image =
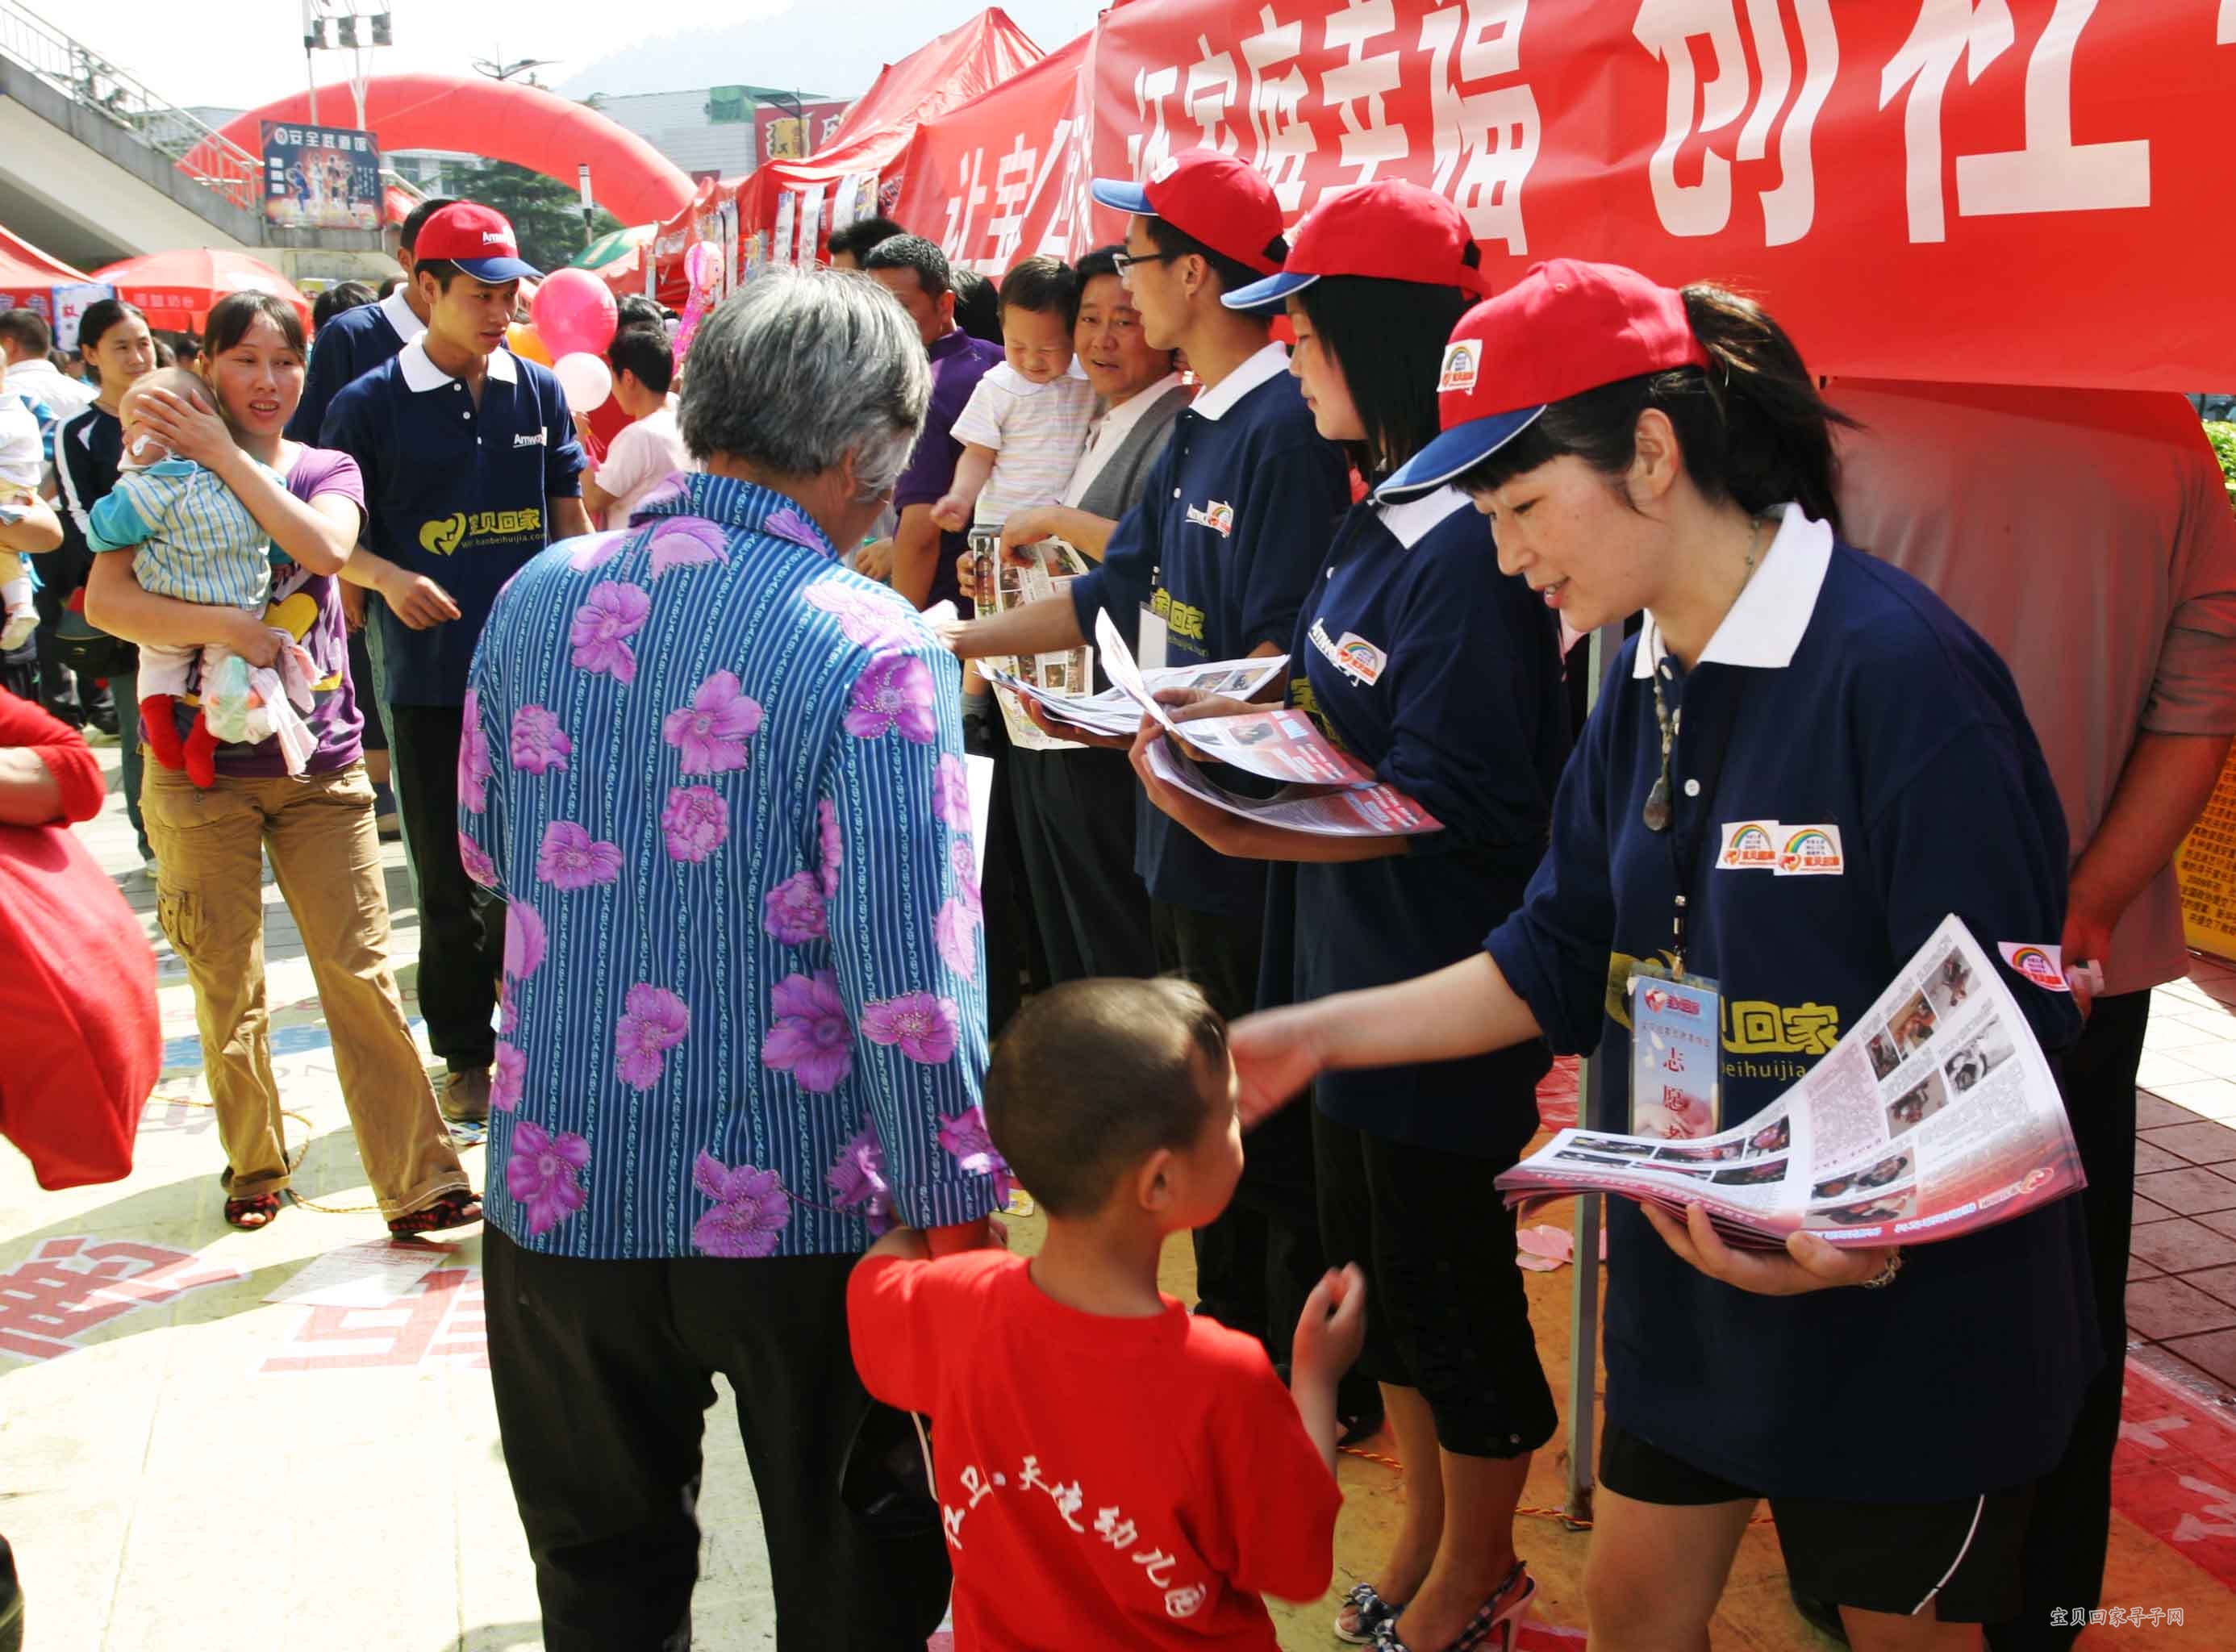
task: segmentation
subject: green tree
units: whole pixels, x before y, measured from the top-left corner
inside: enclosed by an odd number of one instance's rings
[[[618,220],[601,207],[595,212],[593,227],[586,233],[576,187],[509,162],[487,161],[477,168],[456,174],[453,187],[457,193],[500,211],[512,224],[523,260],[549,273],[566,265],[593,239],[621,227]]]

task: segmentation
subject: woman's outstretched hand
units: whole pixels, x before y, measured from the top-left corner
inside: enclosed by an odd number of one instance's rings
[[[1326,1065],[1319,1037],[1318,1007],[1309,1004],[1273,1009],[1246,1017],[1230,1025],[1228,1043],[1240,1079],[1238,1103],[1245,1129],[1253,1128],[1296,1098]]]

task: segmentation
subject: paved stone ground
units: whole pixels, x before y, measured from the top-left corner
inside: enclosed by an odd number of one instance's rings
[[[495,1652],[541,1647],[532,1577],[506,1479],[486,1374],[476,1238],[429,1257],[439,1268],[379,1308],[314,1308],[261,1300],[321,1254],[384,1236],[377,1214],[289,1208],[268,1232],[238,1234],[221,1223],[218,1149],[183,971],[154,925],[154,895],[115,797],[83,833],[147,924],[160,958],[166,1071],[143,1116],[135,1175],[112,1187],[43,1194],[14,1154],[0,1154],[0,1512],[25,1573],[33,1652],[214,1652],[261,1638],[360,1652]],[[2186,1608],[2186,1627],[2106,1627],[2088,1637],[2099,1647],[2236,1647],[2236,1439],[2227,1399],[2236,1374],[2236,971],[2203,962],[2157,1004],[2144,1083],[2133,1312],[2143,1377],[2131,1375],[2108,1606]],[[306,1152],[297,1190],[322,1206],[369,1205],[299,936],[268,883],[266,942],[274,1063]],[[708,1420],[703,1576],[694,1603],[698,1645],[727,1650],[774,1643],[760,1522],[727,1392]],[[1402,1483],[1383,1462],[1351,1456],[1330,1601],[1277,1609],[1285,1648],[1327,1649],[1333,1600],[1381,1554],[1402,1512]],[[1825,1649],[1787,1607],[1775,1537],[1766,1524],[1748,1534],[1713,1635],[1718,1647]],[[1536,1514],[1522,1536],[1542,1589],[1525,1649],[1577,1646],[1586,1537]],[[1534,1324],[1557,1394],[1566,1391],[1569,1274],[1530,1276]],[[398,969],[411,1004],[418,930],[399,849],[386,852]],[[1549,1513],[1562,1494],[1562,1442],[1540,1454],[1526,1501]],[[1167,1252],[1167,1288],[1192,1293],[1186,1245]],[[1015,1223],[1015,1243],[1036,1244],[1036,1222]]]

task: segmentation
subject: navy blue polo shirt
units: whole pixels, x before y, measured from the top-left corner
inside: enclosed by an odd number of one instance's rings
[[[2011,677],[1999,657],[1922,584],[1845,546],[1790,505],[1781,531],[1720,629],[1688,672],[1663,657],[1653,623],[1624,647],[1556,798],[1552,846],[1520,912],[1485,944],[1558,1051],[1593,1052],[1607,1089],[1609,1121],[1628,1120],[1629,1037],[1623,984],[1634,959],[1666,959],[1680,853],[1692,870],[1686,964],[1723,991],[1726,1128],[1750,1119],[1833,1047],[1949,913],[1960,915],[1991,958],[2001,942],[2055,942],[2064,921],[2068,842],[2058,799]],[[1884,1502],[1963,1498],[2034,1480],[2062,1455],[2082,1390],[2100,1362],[2080,1202],[2070,1198],[1976,1235],[1915,1248],[1890,1287],[1764,1298],[1710,1280],[1670,1252],[1629,1201],[1611,1200],[1611,1270],[1605,1333],[1610,1419],[1686,1462],[1766,1494]],[[1813,827],[1838,841],[1834,869],[1813,876],[1718,865],[1724,827],[1770,821],[1790,840]],[[1673,758],[1674,828],[1656,834],[1641,819],[1661,760],[1649,672],[1666,668],[1664,695],[1683,712]],[[2066,1048],[2080,1031],[2075,1002],[2003,971],[2046,1050]]]
[[[463,705],[474,647],[496,596],[509,578],[549,543],[547,498],[579,496],[584,463],[563,393],[551,371],[500,349],[492,353],[478,411],[465,386],[435,366],[418,340],[389,361],[343,388],[327,415],[319,444],[350,452],[363,471],[367,507],[364,542],[376,553],[440,584],[457,602],[462,617],[424,630],[409,629],[384,603],[378,605],[389,703],[407,706]]]
[[[424,332],[424,325],[403,300],[399,292],[376,304],[358,306],[334,315],[317,332],[307,364],[301,400],[284,431],[289,439],[317,446],[332,400],[345,386],[398,355],[404,346]]]
[[[1268,345],[1176,417],[1167,448],[1148,475],[1140,502],[1115,529],[1102,563],[1072,583],[1069,591],[1083,634],[1092,638],[1097,609],[1108,611],[1131,647],[1138,642],[1139,609],[1146,604],[1165,617],[1168,629],[1167,664],[1175,666],[1244,656],[1265,643],[1290,647],[1300,607],[1350,497],[1347,464],[1339,449],[1319,437],[1279,345]],[[1254,918],[1265,909],[1264,862],[1223,857],[1148,803],[1139,799],[1136,866],[1154,898],[1201,912]]]
[[[1266,1000],[1299,1002],[1411,978],[1471,956],[1486,931],[1516,909],[1546,847],[1553,800],[1569,746],[1556,619],[1523,580],[1500,573],[1488,523],[1463,493],[1449,488],[1400,506],[1353,505],[1301,613],[1292,656],[1291,701],[1309,712],[1331,740],[1430,810],[1446,829],[1411,839],[1411,853],[1383,859],[1278,869],[1268,905]],[[1332,1118],[1378,1136],[1512,1162],[1537,1128],[1535,1088],[1551,1063],[1543,1043],[1537,1041],[1479,1058],[1374,1071],[1329,1073],[1315,1083],[1315,1102]]]

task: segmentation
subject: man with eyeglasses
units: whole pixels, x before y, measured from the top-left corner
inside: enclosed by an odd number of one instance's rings
[[[945,639],[962,658],[1062,650],[1091,637],[1096,613],[1106,610],[1148,667],[1286,652],[1302,603],[1351,497],[1345,458],[1319,435],[1266,318],[1226,309],[1220,296],[1271,275],[1286,257],[1279,206],[1264,176],[1238,160],[1201,149],[1160,163],[1147,182],[1095,180],[1094,199],[1129,216],[1123,253],[1115,260],[1150,346],[1181,351],[1204,389],[1180,415],[1139,503],[1113,531],[1102,564],[1073,582],[1067,594],[946,629]],[[1195,1234],[1200,1311],[1266,1340],[1276,1364],[1286,1361],[1286,1333],[1323,1265],[1314,1206],[1310,1134],[1276,1118],[1253,1135],[1237,1198],[1218,1221]],[[1148,888],[1157,965],[1196,982],[1223,1016],[1254,1008],[1266,906],[1266,863],[1220,856],[1137,796],[1136,865]]]

